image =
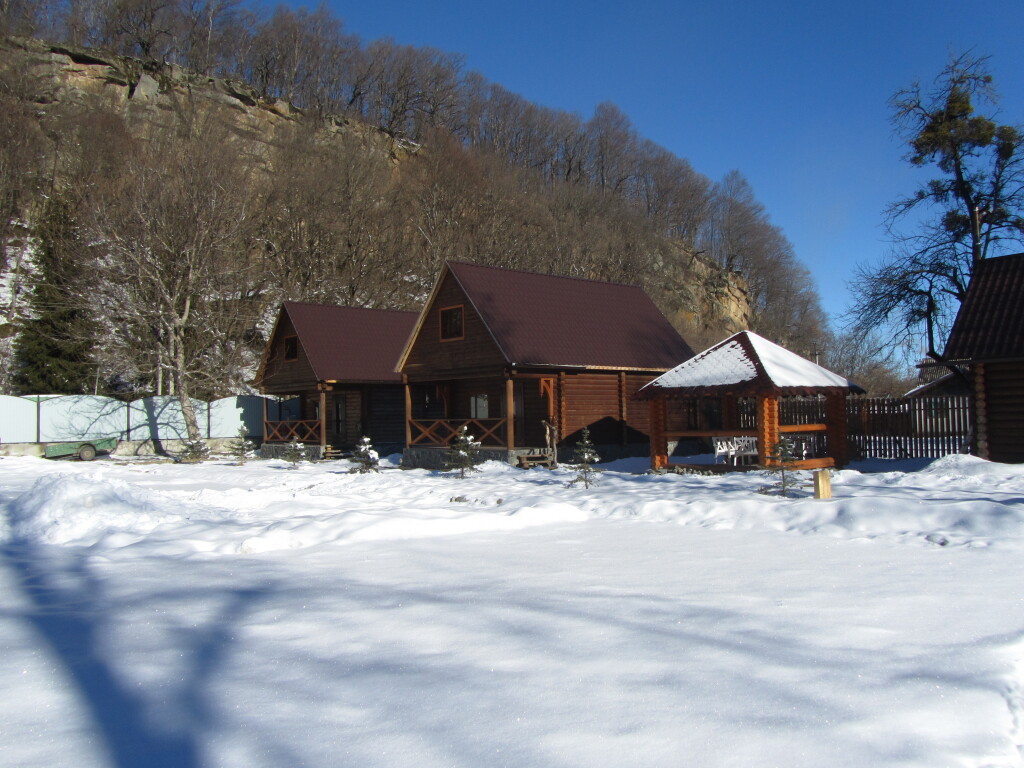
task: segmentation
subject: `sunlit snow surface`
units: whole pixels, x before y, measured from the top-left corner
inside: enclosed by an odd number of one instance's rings
[[[106,460],[90,463],[0,458],[0,686],[0,766],[847,766],[1024,766],[1024,469],[950,456],[928,464],[861,465],[834,475],[832,500],[772,498],[756,492],[768,480],[756,473],[717,477],[632,474],[644,461],[614,463],[591,490],[566,486],[574,471],[518,470],[492,463],[465,480],[421,470],[349,475],[347,462],[312,464],[210,462],[196,466]]]

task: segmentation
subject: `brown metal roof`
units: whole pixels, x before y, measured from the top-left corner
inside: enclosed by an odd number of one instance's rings
[[[419,314],[414,312],[343,307],[295,302],[284,302],[281,312],[286,312],[318,381],[401,382],[401,375],[395,372],[395,366]]]
[[[461,286],[509,363],[520,365],[540,365],[564,367],[599,367],[637,369],[667,369],[692,356],[692,351],[642,289],[635,286],[504,269],[467,263],[449,262],[446,266]]]
[[[965,299],[961,305],[945,348],[944,358],[949,361],[978,361],[1015,358],[1024,358],[1024,253],[985,259],[978,264],[973,273]]]

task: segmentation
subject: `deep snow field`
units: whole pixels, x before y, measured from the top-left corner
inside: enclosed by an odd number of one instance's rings
[[[594,488],[566,487],[572,469],[522,471],[491,462],[465,480],[422,470],[350,475],[347,461],[290,466],[280,461],[183,465],[114,459],[86,463],[0,457],[0,767],[203,767],[664,766],[720,767],[1024,766],[1024,469],[957,455],[929,463],[864,463],[834,474],[832,500],[774,498],[756,492],[767,481],[759,472],[718,477],[641,474],[645,461],[615,462]]]

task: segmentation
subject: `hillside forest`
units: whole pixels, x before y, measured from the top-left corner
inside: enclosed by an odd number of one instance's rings
[[[444,259],[452,259],[642,285],[696,350],[744,326],[848,374],[873,368],[830,331],[809,273],[739,171],[713,181],[640,134],[614,104],[602,104],[587,118],[530,102],[464,67],[458,55],[381,40],[364,44],[327,11],[284,7],[267,13],[241,0],[3,0],[0,4],[0,352],[0,392],[224,395],[245,391],[280,302],[286,299],[378,308],[419,309]]]

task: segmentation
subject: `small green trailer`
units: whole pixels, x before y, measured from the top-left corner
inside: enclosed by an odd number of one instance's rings
[[[46,444],[43,455],[47,458],[59,458],[75,456],[84,461],[91,461],[100,453],[111,453],[117,448],[118,438],[100,438],[89,440]]]

